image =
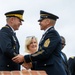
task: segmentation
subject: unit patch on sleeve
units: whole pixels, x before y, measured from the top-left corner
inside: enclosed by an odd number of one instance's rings
[[[48,47],[50,43],[50,39],[47,39],[44,43],[44,47]]]

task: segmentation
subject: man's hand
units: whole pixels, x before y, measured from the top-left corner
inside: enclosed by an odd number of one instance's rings
[[[23,67],[27,69],[31,69],[32,67],[32,63],[31,62],[29,63],[25,63],[25,61],[22,65]]]
[[[12,58],[12,59],[15,63],[19,63],[24,62],[24,56],[19,54],[18,55]]]

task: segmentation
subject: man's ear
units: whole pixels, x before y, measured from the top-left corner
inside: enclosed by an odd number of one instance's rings
[[[50,19],[46,19],[46,23],[49,24],[50,23]]]

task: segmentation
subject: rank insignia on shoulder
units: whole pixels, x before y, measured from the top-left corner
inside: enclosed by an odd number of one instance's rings
[[[74,56],[70,57],[70,58],[74,59]]]
[[[3,28],[10,28],[8,26],[4,26]]]
[[[47,39],[44,43],[44,47],[48,47],[50,43],[50,39]]]

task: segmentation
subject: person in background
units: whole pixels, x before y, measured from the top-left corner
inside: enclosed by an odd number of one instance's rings
[[[67,75],[71,75],[69,68],[67,57],[65,53],[61,51],[62,62],[64,66],[65,70],[67,74]],[[59,36],[61,37],[62,49],[61,49],[62,51],[65,46],[66,44],[65,38],[63,36]]]
[[[3,27],[2,28],[0,31],[0,71],[7,71],[20,70],[20,64],[16,63],[12,61],[12,58],[18,54],[19,54],[19,48],[20,46],[17,38],[15,34],[15,31],[18,30],[21,25],[22,25],[23,17],[24,10],[17,10],[13,11],[7,12],[5,14],[6,18],[6,22],[7,24]]]
[[[26,36],[25,45],[25,55],[30,54],[31,54],[37,51],[38,47],[38,41],[36,37],[34,36],[28,36],[27,38]],[[21,65],[27,69],[34,69],[32,68],[31,67],[32,67],[32,63],[30,61],[29,65],[27,62],[27,64],[25,63],[24,63]],[[28,64],[28,66],[26,65]],[[30,67],[29,66],[30,64]]]
[[[35,64],[35,70],[42,70],[47,71],[45,72],[49,75],[66,75],[66,73],[62,63],[61,52],[62,44],[61,43],[61,39],[59,34],[55,29],[54,27],[56,23],[57,19],[59,19],[59,17],[51,13],[44,11],[41,10],[40,13],[40,19],[38,20],[40,27],[40,29],[45,31],[39,43],[39,47],[37,51],[38,52],[32,53],[34,54],[29,54],[24,56],[19,54],[20,55],[18,55],[11,59],[15,62],[18,63],[23,62],[23,61],[27,63],[31,62],[35,62],[35,61],[38,63],[34,63],[32,66],[32,68]]]
[[[75,75],[75,56],[71,56],[70,58],[69,56],[68,63],[69,67],[71,74],[71,75]]]
[[[37,51],[38,47],[38,42],[36,37],[34,36],[28,36],[27,38],[26,36],[25,45],[25,52],[31,54]]]

